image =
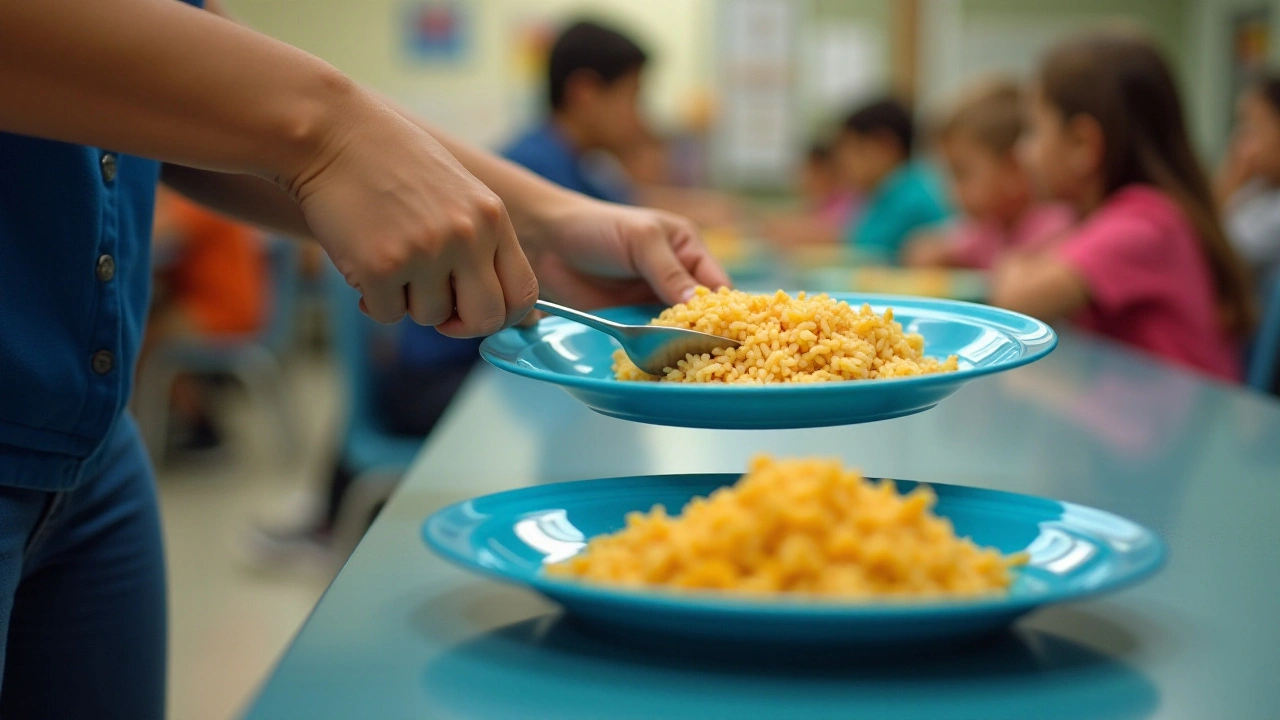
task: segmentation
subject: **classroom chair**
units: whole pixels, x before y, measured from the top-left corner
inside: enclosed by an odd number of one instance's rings
[[[135,410],[141,432],[155,464],[160,465],[166,447],[172,385],[180,374],[227,375],[241,383],[252,398],[264,403],[273,415],[282,463],[298,458],[301,447],[294,405],[285,381],[281,360],[292,339],[299,279],[299,249],[296,242],[282,237],[268,237],[265,242],[271,287],[268,319],[258,333],[246,336],[182,338],[155,347],[138,374],[138,399]]]
[[[423,438],[397,435],[387,432],[375,414],[373,395],[373,368],[371,349],[375,337],[390,337],[395,331],[396,325],[382,325],[365,316],[358,308],[359,295],[330,263],[326,263],[326,295],[329,307],[330,328],[342,389],[344,412],[342,435],[339,444],[339,455],[355,477],[339,508],[333,531],[334,546],[344,551],[353,549],[363,535],[371,518],[391,494],[421,448]]]
[[[1246,364],[1246,381],[1247,385],[1261,392],[1274,392],[1280,371],[1280,269],[1271,274],[1269,281],[1263,284],[1265,289],[1262,318],[1257,332],[1251,345]]]

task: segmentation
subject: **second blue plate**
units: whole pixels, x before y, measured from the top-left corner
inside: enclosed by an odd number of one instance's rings
[[[738,475],[676,475],[620,478],[556,484],[503,492],[447,507],[428,519],[423,528],[424,541],[441,556],[467,569],[509,582],[525,585],[561,604],[570,614],[608,630],[643,641],[697,647],[708,641],[727,644],[803,647],[865,645],[885,646],[942,643],[998,630],[1024,614],[1044,605],[1087,597],[1132,584],[1158,570],[1165,556],[1165,544],[1150,530],[1111,513],[1047,499],[971,487],[931,484],[938,497],[935,513],[951,520],[957,533],[1005,553],[1026,552],[1029,557],[1006,596],[986,599],[910,603],[817,601],[800,597],[748,598],[721,593],[618,589],[545,576],[543,566],[576,555],[590,537],[623,529],[627,512],[646,511],[659,502],[675,512],[691,499],[737,481]],[[917,483],[897,481],[899,492],[908,492]]]
[[[543,319],[535,328],[511,328],[491,336],[481,345],[481,355],[492,364],[513,373],[560,386],[593,410],[612,417],[653,424],[717,429],[765,429],[831,426],[877,421],[913,414],[932,407],[972,379],[1025,365],[1047,355],[1058,341],[1050,326],[1027,316],[997,308],[958,301],[912,297],[831,293],[832,297],[858,307],[866,301],[879,313],[890,306],[906,332],[920,333],[924,337],[926,354],[933,357],[959,356],[959,371],[899,379],[757,386],[617,381],[612,374],[612,353],[619,347],[610,337],[579,324],[557,318]],[[599,311],[601,316],[624,323],[646,324],[662,310],[654,307],[624,307]]]

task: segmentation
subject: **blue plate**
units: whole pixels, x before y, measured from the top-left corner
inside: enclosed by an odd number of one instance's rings
[[[604,629],[650,642],[709,642],[800,647],[934,643],[974,636],[997,630],[1037,607],[1110,592],[1149,576],[1162,565],[1166,552],[1163,542],[1149,530],[1113,514],[1081,506],[1017,494],[961,486],[931,485],[939,497],[935,512],[952,520],[957,533],[1007,554],[1025,550],[1030,558],[1007,595],[993,599],[920,603],[845,603],[780,596],[774,599],[736,597],[720,593],[622,590],[544,576],[543,565],[570,557],[582,549],[587,538],[624,528],[626,514],[661,503],[674,512],[691,499],[738,480],[735,474],[634,477],[555,484],[498,493],[447,507],[430,517],[423,526],[424,541],[436,552],[457,565],[504,581],[526,585],[561,604],[570,614]],[[915,482],[896,481],[899,491],[910,491]]]
[[[755,386],[617,381],[612,374],[612,353],[619,347],[612,338],[581,325],[557,318],[543,319],[535,328],[511,328],[491,336],[481,345],[481,355],[492,364],[506,371],[559,385],[590,408],[605,415],[644,423],[702,428],[739,429],[794,428],[841,425],[883,420],[913,414],[932,407],[974,378],[1019,367],[1043,357],[1057,345],[1056,335],[1048,325],[1024,315],[983,305],[940,299],[836,293],[830,294],[857,307],[866,302],[878,311],[890,306],[906,331],[923,334],[926,354],[934,357],[959,356],[958,372],[897,379]],[[600,315],[619,322],[647,324],[662,308],[624,307],[599,311]]]

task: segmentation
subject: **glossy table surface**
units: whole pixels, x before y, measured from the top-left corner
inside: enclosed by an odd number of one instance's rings
[[[594,415],[557,389],[485,368],[472,377],[398,491],[331,586],[248,712],[250,719],[401,718],[669,718],[983,718],[1149,718],[1262,720],[1280,718],[1280,522],[1280,402],[1176,370],[1115,346],[1070,333],[1046,361],[1000,376],[976,381],[929,412],[877,424],[797,431],[708,431],[637,425]],[[737,472],[759,450],[788,455],[838,455],[872,475],[1005,489],[1087,504],[1127,516],[1159,532],[1170,545],[1169,563],[1153,580],[1103,599],[1045,610],[1020,621],[1012,631],[979,645],[920,657],[778,662],[642,650],[595,636],[560,618],[555,606],[529,593],[468,575],[431,555],[419,538],[422,519],[446,504],[488,492],[553,481],[652,473]]]

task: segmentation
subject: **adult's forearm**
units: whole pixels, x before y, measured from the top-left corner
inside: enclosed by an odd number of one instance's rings
[[[174,0],[12,0],[0,5],[0,130],[101,147],[206,169],[252,174],[278,181],[302,170],[332,129],[336,109],[361,93],[354,84],[324,62],[304,52]]]
[[[472,173],[504,201],[513,224],[522,241],[540,241],[548,223],[552,221],[555,211],[583,197],[548,181],[524,168],[501,157],[471,145],[429,126],[424,127]]]
[[[264,179],[244,174],[231,174],[166,164],[162,172],[162,180],[170,187],[192,200],[224,214],[254,225],[298,238],[311,239],[312,235],[300,207],[286,192],[276,185]]]

